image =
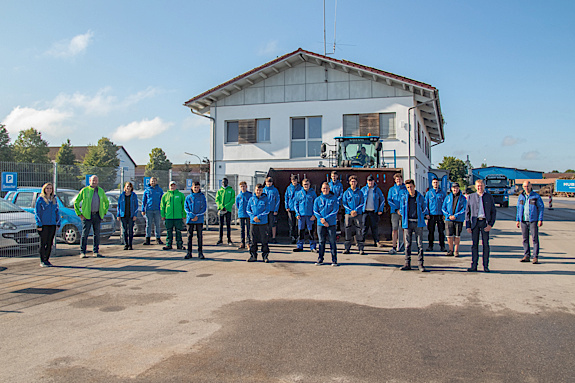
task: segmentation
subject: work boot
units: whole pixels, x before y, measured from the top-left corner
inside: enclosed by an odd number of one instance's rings
[[[216,244],[216,245],[220,245],[224,243],[223,242],[222,239],[219,239],[217,243]]]
[[[156,244],[161,245],[163,245],[164,244],[160,238],[156,238]]]
[[[150,240],[151,238],[150,237],[146,237],[144,244],[145,245],[151,245]]]
[[[205,258],[202,252],[199,252],[198,257],[200,259],[205,259]]]
[[[186,259],[191,259],[192,257],[192,253],[187,253],[185,257],[183,258]]]
[[[124,245],[123,251],[124,250],[128,250],[129,248],[129,246],[128,245]]]
[[[177,245],[177,249],[180,250],[185,250],[185,247],[182,245]]]
[[[255,256],[251,255],[249,259],[247,259],[247,262],[253,262],[257,261],[257,256]]]

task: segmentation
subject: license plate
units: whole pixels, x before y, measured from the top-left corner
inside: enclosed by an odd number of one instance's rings
[[[35,238],[39,237],[39,234],[36,232],[32,232],[34,233],[27,233],[26,237],[30,239],[31,238]]]
[[[106,229],[110,229],[112,228],[112,224],[104,224],[103,223],[102,228]]]

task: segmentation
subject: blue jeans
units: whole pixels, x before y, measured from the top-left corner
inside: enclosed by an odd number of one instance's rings
[[[98,213],[92,214],[90,219],[82,219],[82,235],[80,243],[81,253],[86,253],[87,249],[87,243],[89,234],[91,229],[93,229],[93,252],[98,253],[99,249],[100,235],[101,219]]]
[[[318,222],[317,232],[319,239],[319,249],[318,262],[321,263],[323,262],[325,252],[326,242],[329,242],[332,258],[332,263],[337,263],[337,254],[336,231],[336,225],[331,225],[326,227],[322,224]]]
[[[161,236],[161,215],[159,210],[148,210],[145,215],[146,223],[146,237],[149,238],[152,236],[152,223],[155,227],[155,236],[158,240]]]

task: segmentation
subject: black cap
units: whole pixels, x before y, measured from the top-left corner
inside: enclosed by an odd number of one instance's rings
[[[373,175],[369,175],[367,178],[368,181],[376,180],[375,179]]]
[[[456,186],[456,187],[460,187],[459,183],[457,182],[454,182],[454,184],[453,182],[451,186],[453,187]]]

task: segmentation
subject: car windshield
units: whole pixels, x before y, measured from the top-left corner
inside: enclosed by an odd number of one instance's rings
[[[58,197],[61,201],[64,207],[74,209],[74,204],[75,200],[79,193],[78,191],[58,191],[57,194]]]
[[[0,200],[0,213],[11,213],[24,212],[24,210],[17,206],[5,200],[1,199]]]
[[[489,187],[507,187],[507,181],[504,179],[489,179],[487,180],[486,181],[486,186]]]
[[[371,142],[367,140],[352,140],[354,139],[342,142],[340,149],[340,157],[344,160],[352,160],[352,162],[356,162],[360,165],[364,165],[375,158],[375,145]]]
[[[118,196],[110,194],[106,194],[106,195],[108,198],[111,204],[112,203],[113,203],[117,204],[118,202]]]

